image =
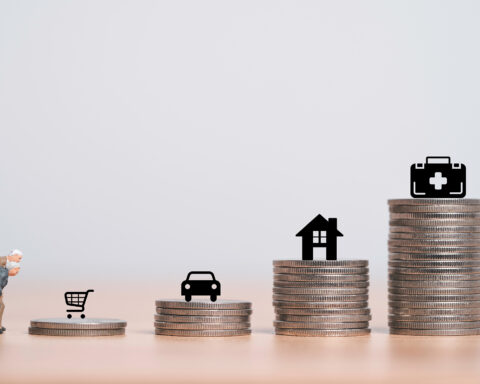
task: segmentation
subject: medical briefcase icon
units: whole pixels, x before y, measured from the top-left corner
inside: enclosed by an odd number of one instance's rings
[[[464,164],[456,163],[451,163],[450,157],[440,156],[431,156],[426,158],[426,163],[416,163],[411,166],[411,196],[415,198],[460,198],[466,196],[466,168]]]

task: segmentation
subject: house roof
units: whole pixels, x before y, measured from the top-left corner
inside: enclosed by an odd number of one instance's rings
[[[312,220],[299,232],[298,232],[296,236],[303,236],[308,233],[309,235],[312,230],[329,230],[329,221],[319,214]],[[334,234],[338,237],[344,235],[336,229],[336,233]]]

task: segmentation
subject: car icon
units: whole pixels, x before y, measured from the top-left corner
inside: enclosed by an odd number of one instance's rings
[[[181,287],[181,295],[185,297],[186,302],[190,302],[193,296],[210,296],[211,301],[215,302],[217,298],[221,293],[221,286],[220,282],[216,280],[214,274],[209,271],[193,271],[188,273],[186,280],[182,282]],[[192,275],[210,275],[211,279],[198,279],[192,278]]]

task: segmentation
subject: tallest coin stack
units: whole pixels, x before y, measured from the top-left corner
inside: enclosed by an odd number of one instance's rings
[[[480,335],[480,199],[397,199],[389,201],[390,215],[389,254],[389,325],[391,334],[416,335]]]

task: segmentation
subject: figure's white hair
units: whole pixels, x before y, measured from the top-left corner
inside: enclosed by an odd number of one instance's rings
[[[22,251],[18,250],[19,249],[16,249],[12,250],[9,254],[9,256],[18,255],[23,256],[23,255]]]

